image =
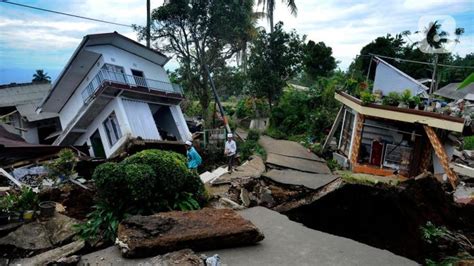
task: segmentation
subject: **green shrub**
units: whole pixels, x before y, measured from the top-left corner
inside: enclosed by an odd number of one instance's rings
[[[370,92],[366,91],[362,91],[361,94],[362,105],[363,104],[367,104],[375,102],[375,96]]]
[[[77,166],[78,159],[75,153],[70,149],[63,149],[58,153],[58,158],[50,162],[46,166],[49,171],[48,175],[52,178],[69,177],[76,173],[75,170],[76,164]]]
[[[18,192],[8,193],[0,198],[0,211],[9,212],[15,211],[36,210],[39,202],[37,194],[30,188],[25,186]]]
[[[464,137],[463,144],[463,149],[468,150],[474,150],[474,136],[467,136],[469,137]]]
[[[114,242],[116,237],[118,226],[121,220],[129,215],[123,213],[103,202],[101,202],[93,207],[95,211],[93,211],[87,215],[87,222],[81,224],[77,224],[75,227],[78,232],[79,237],[92,242],[103,241],[110,243]]]
[[[260,137],[260,133],[258,131],[254,130],[250,130],[248,133],[247,139],[238,143],[238,151],[240,155],[241,160],[245,160],[249,159],[249,157],[255,154],[259,155],[263,158],[267,157],[266,156],[266,153],[264,149],[258,144],[258,141]]]
[[[266,104],[265,100],[258,98],[251,97],[247,97],[242,99],[237,103],[237,105],[235,111],[236,116],[241,119],[244,118],[254,118],[257,116],[256,112],[257,110],[260,117],[264,117],[268,115],[269,113],[268,105]]]
[[[256,130],[249,130],[247,138],[247,140],[254,141],[258,141],[260,137],[260,133]]]
[[[384,105],[387,105],[394,106],[398,105],[400,101],[400,97],[399,93],[395,92],[391,92],[386,96],[384,97],[382,101]]]
[[[185,157],[177,153],[173,152],[158,150],[145,150],[131,156],[119,163],[106,163],[99,166],[95,171],[93,177],[96,183],[99,198],[110,206],[121,210],[125,212],[146,214],[173,209],[176,200],[180,193],[191,193],[197,201],[203,200],[204,188],[199,176],[187,169]]]
[[[412,98],[411,91],[409,89],[405,89],[401,94],[400,97],[400,101],[406,104],[407,105],[409,105]]]
[[[331,160],[327,160],[327,165],[330,169],[332,171],[339,170],[343,169],[341,167],[335,159],[329,159]]]

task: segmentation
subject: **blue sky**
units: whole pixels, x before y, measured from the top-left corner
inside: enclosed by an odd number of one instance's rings
[[[277,8],[275,14],[275,21],[283,20],[287,29],[295,29],[300,33],[317,42],[323,41],[332,48],[341,69],[346,69],[362,47],[377,37],[390,33],[395,34],[405,30],[418,31],[418,22],[422,16],[448,15],[454,18],[458,27],[465,27],[465,33],[461,38],[461,43],[454,47],[453,52],[462,55],[474,52],[474,0],[463,1],[395,0],[377,1],[373,0],[357,1],[339,0],[333,1],[297,0],[299,10],[296,17],[292,16],[281,2],[277,0]],[[44,69],[54,80],[64,66],[84,35],[93,33],[117,31],[135,40],[136,35],[131,28],[106,24],[53,14],[0,3],[0,84],[30,81],[35,69]],[[146,0],[33,0],[10,0],[14,2],[126,24],[145,24]],[[151,0],[152,8],[162,4],[162,0]],[[171,68],[176,67],[176,62],[171,61],[167,66]],[[262,20],[259,25],[267,27],[267,20]]]

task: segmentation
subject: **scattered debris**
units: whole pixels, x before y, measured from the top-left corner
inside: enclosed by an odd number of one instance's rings
[[[0,173],[4,175],[6,177],[17,186],[20,188],[22,187],[22,184],[2,168],[0,168]]]
[[[63,263],[68,264],[79,261],[79,257],[75,256],[67,257],[76,253],[84,248],[85,244],[84,240],[77,240],[66,245],[53,249],[30,258],[20,260],[14,262],[15,264],[26,265],[45,265],[52,264],[56,263],[61,264]]]
[[[159,255],[154,257],[149,260],[150,265],[158,265],[181,266],[206,266],[202,258],[196,254],[190,249],[183,249],[177,251],[171,252],[163,255]]]
[[[124,243],[127,246],[122,247],[121,252],[124,257],[143,257],[150,256],[184,248],[191,248],[194,250],[201,250],[230,247],[252,244],[261,241],[264,237],[262,233],[251,223],[243,218],[234,211],[229,209],[214,209],[206,208],[198,211],[181,212],[177,211],[162,213],[149,216],[133,216],[126,219],[120,223],[118,230],[118,240]]]
[[[0,249],[7,251],[7,253],[13,256],[16,254],[29,254],[31,253],[36,254],[42,251],[50,249],[68,242],[77,233],[73,226],[78,223],[78,221],[64,215],[59,214],[55,214],[55,216],[45,221],[34,221],[30,223],[24,224],[16,230],[1,238],[0,239]]]

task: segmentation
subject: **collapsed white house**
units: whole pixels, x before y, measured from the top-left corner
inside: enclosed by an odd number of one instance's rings
[[[85,36],[36,112],[45,112],[58,113],[62,130],[52,145],[86,145],[90,147],[90,154],[96,157],[109,157],[113,155],[125,144],[128,139],[137,138],[153,141],[172,142],[182,142],[191,138],[191,134],[187,126],[179,104],[185,98],[182,89],[175,84],[171,83],[163,67],[169,60],[165,55],[117,33],[94,34]]]

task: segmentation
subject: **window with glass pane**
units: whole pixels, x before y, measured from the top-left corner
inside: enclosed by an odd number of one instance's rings
[[[120,129],[115,113],[113,112],[103,123],[108,139],[110,146],[112,146],[120,139],[122,135]]]

